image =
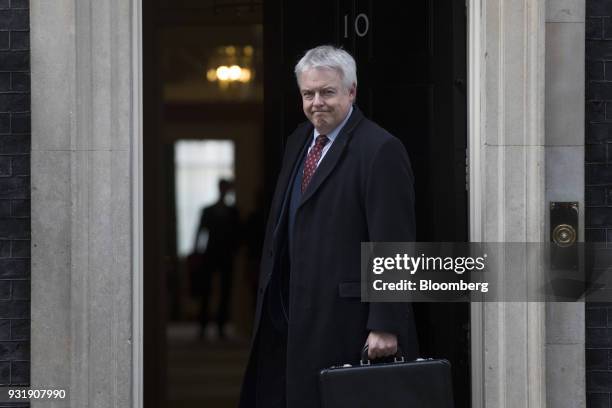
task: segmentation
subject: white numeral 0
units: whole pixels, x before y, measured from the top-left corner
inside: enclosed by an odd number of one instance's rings
[[[355,21],[354,26],[356,34],[360,37],[364,37],[367,33],[369,29],[369,20],[366,14],[364,13],[360,13],[362,14],[357,15]],[[359,29],[359,23],[361,19],[365,22],[365,26],[362,32]]]

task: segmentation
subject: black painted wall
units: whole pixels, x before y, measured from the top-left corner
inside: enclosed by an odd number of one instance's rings
[[[607,242],[608,247],[612,246],[612,0],[586,0],[586,7],[586,135],[585,172],[586,240],[593,242]],[[586,332],[587,406],[591,408],[612,408],[611,396],[612,390],[612,303],[586,303]]]
[[[30,373],[30,353],[29,349],[30,329],[30,141],[30,110],[29,9],[28,0],[0,0],[0,385],[29,385]]]

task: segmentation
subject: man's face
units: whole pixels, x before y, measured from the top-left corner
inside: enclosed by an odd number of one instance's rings
[[[315,127],[320,134],[328,134],[344,120],[355,98],[356,92],[356,88],[354,83],[349,90],[343,85],[339,74],[335,70],[327,69],[312,68],[300,74],[299,85],[303,103],[303,110],[306,116]]]

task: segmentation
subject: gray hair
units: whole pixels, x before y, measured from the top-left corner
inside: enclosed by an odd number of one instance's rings
[[[335,70],[339,75],[344,86],[348,89],[354,84],[357,85],[356,64],[354,58],[345,50],[328,45],[324,45],[309,49],[295,66],[295,74],[299,86],[300,77],[302,73],[313,68],[325,68]]]

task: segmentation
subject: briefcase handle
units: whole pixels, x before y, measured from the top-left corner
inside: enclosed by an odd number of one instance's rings
[[[367,343],[363,348],[362,351],[361,355],[360,364],[362,366],[366,366],[371,364],[369,359],[368,358],[368,352],[369,348]],[[398,344],[396,353],[394,357],[394,363],[403,363],[405,360],[404,356],[401,349],[399,345]]]

